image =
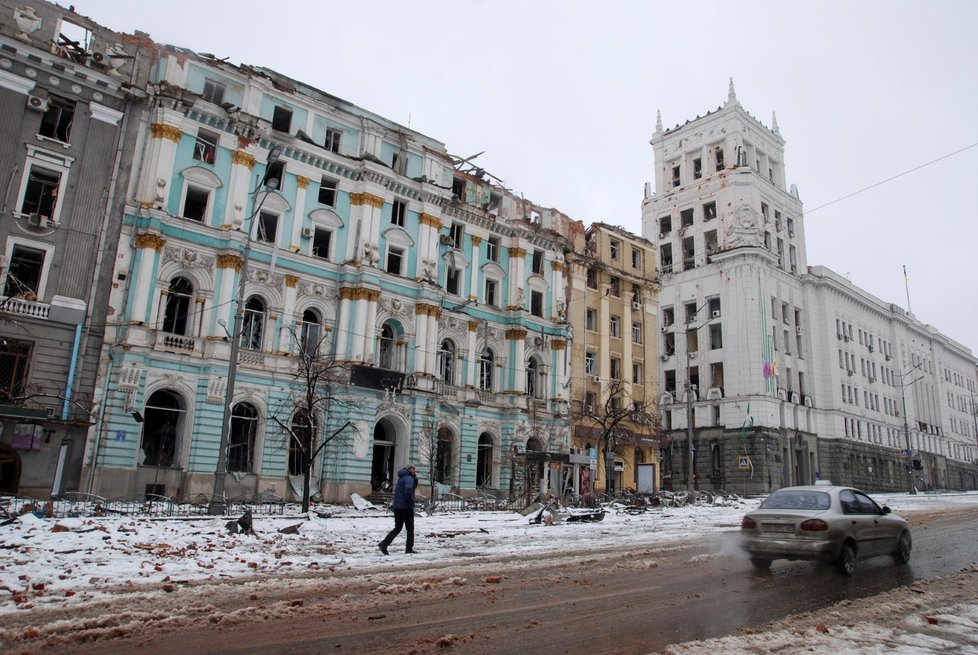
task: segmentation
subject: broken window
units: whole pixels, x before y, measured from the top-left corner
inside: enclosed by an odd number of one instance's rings
[[[587,308],[586,311],[585,322],[586,320],[586,329],[592,331],[596,331],[596,320],[597,312],[592,308]]]
[[[634,247],[631,252],[632,267],[641,270],[643,267],[643,262],[642,251]]]
[[[460,249],[463,247],[464,230],[464,225],[460,223],[452,223],[450,230],[450,236],[454,249]]]
[[[496,237],[491,237],[487,240],[486,251],[486,256],[489,261],[498,262],[499,260],[499,239]]]
[[[691,209],[681,210],[681,227],[685,228],[693,225],[693,210]]]
[[[696,303],[687,303],[684,305],[685,319],[685,323],[689,324],[694,322],[697,320]]]
[[[484,303],[490,306],[497,306],[498,301],[496,296],[497,294],[497,282],[488,278],[485,282]]]
[[[589,391],[585,393],[584,406],[584,411],[585,415],[595,415],[596,399],[596,394]]]
[[[51,95],[48,100],[48,106],[42,119],[38,134],[68,144],[76,105],[75,101],[55,95]]]
[[[710,317],[711,319],[720,317],[721,313],[721,302],[719,297],[715,297],[708,300],[708,309],[710,312]]]
[[[272,121],[272,129],[279,132],[289,133],[291,129],[292,115],[292,110],[287,107],[277,105],[274,107]]]
[[[0,401],[8,401],[21,397],[27,385],[33,346],[33,342],[17,340],[10,338],[2,338],[0,342]]]
[[[642,344],[642,325],[640,322],[632,323],[632,342],[638,344]]]
[[[542,275],[544,271],[543,270],[543,263],[544,259],[543,252],[535,249],[532,256],[532,272],[535,274]]]
[[[722,147],[718,147],[714,150],[714,154],[716,166],[716,171],[720,171],[724,169],[725,166],[724,161],[724,152]]]
[[[199,130],[196,137],[193,156],[194,159],[207,164],[215,164],[217,147],[219,139],[218,135],[204,130]]]
[[[466,200],[465,193],[465,180],[454,176],[452,186],[452,196],[456,199],[463,202]]]
[[[379,342],[379,366],[384,369],[393,370],[395,365],[395,335],[394,330],[389,323],[383,326]]]
[[[321,317],[314,309],[307,309],[303,312],[299,334],[299,344],[304,354],[310,357],[314,357],[317,355],[320,343],[321,329]]]
[[[717,218],[716,202],[711,202],[703,205],[703,213],[704,221],[709,221]]]
[[[4,290],[4,296],[9,297],[18,297],[33,300],[39,296],[41,278],[43,273],[46,254],[44,250],[32,248],[19,244],[15,244],[11,252]]]
[[[765,225],[769,223],[770,218],[769,217],[769,206],[765,203],[761,202],[761,214]]]
[[[681,178],[680,174],[681,170],[680,166],[677,165],[672,167],[672,186],[676,187],[680,186]]]
[[[329,259],[330,255],[330,249],[332,238],[332,231],[324,228],[316,227],[314,231],[312,247],[312,255],[324,259]]]
[[[702,160],[699,158],[695,158],[693,161],[693,171],[694,179],[700,179],[702,176]]]
[[[490,348],[485,348],[480,357],[480,376],[479,381],[480,389],[484,391],[493,391],[493,377],[495,365],[494,360],[494,353]]]
[[[598,285],[598,281],[597,270],[594,268],[588,268],[586,275],[586,281],[587,287],[593,289],[597,289]]]
[[[539,317],[543,317],[543,293],[538,291],[531,291],[531,305],[530,310],[532,315]]]
[[[278,190],[282,189],[285,170],[285,161],[276,161],[268,166],[263,181],[263,185],[270,191]]]
[[[794,222],[792,218],[786,218],[786,225],[789,238],[794,236]]]
[[[406,211],[406,202],[399,200],[394,200],[392,204],[391,219],[391,223],[404,228]]]
[[[617,380],[621,380],[621,360],[618,358],[612,357],[609,362],[610,366],[610,375],[611,379]]]
[[[527,363],[526,372],[526,394],[534,398],[541,398],[543,393],[542,384],[542,377],[540,370],[541,366],[536,357],[531,357]]]
[[[694,237],[690,236],[683,239],[682,244],[683,268],[686,270],[691,269],[695,267],[695,252]]]
[[[671,233],[671,215],[660,217],[659,222],[660,234],[660,238]]]
[[[632,368],[632,382],[636,384],[641,384],[643,379],[642,370],[642,363],[633,363]]]
[[[585,372],[587,375],[591,375],[595,374],[596,354],[594,351],[586,351],[585,356]]]
[[[194,293],[193,284],[183,277],[177,277],[171,281],[165,298],[164,315],[162,330],[169,333],[185,336],[189,334],[191,307]]]
[[[223,105],[225,100],[225,93],[226,89],[224,85],[217,81],[209,79],[205,80],[203,90],[201,95],[202,99],[216,105]]]
[[[612,296],[616,297],[620,297],[621,283],[620,279],[616,276],[611,276],[609,281],[610,283],[610,292]]]
[[[619,260],[620,256],[621,242],[615,239],[611,239],[609,244],[610,252],[610,256],[613,261]]]
[[[704,243],[706,252],[710,255],[718,251],[718,236],[716,230],[712,230],[704,233]]]
[[[27,184],[21,207],[21,214],[36,214],[42,217],[51,218],[54,214],[59,193],[59,188],[61,176],[56,172],[33,165],[28,176]]]
[[[710,363],[711,386],[720,388],[724,387],[723,362],[716,362],[711,364]]]
[[[710,348],[714,350],[723,348],[722,339],[722,325],[718,324],[710,324]]]
[[[182,214],[184,218],[204,223],[210,195],[210,191],[192,186],[188,186],[187,189]]]
[[[694,353],[698,352],[698,331],[695,329],[689,329],[686,331],[687,353]]]
[[[181,397],[170,390],[158,390],[150,396],[143,411],[144,423],[141,449],[142,453],[142,465],[147,466],[168,467],[175,466],[179,460],[177,454],[179,429],[182,424],[185,411]]]
[[[256,237],[259,242],[276,243],[278,221],[279,217],[274,214],[266,212],[260,212]]]
[[[664,347],[665,355],[670,356],[675,354],[675,333],[669,332],[664,334]]]
[[[390,246],[388,249],[386,272],[396,275],[401,275],[402,263],[404,252],[403,248],[394,247]]]
[[[620,326],[621,320],[619,316],[610,315],[609,328],[610,336],[614,338],[620,338],[621,335],[620,330]]]
[[[641,289],[640,285],[636,284],[631,284],[631,298],[633,303],[642,303]]]
[[[336,153],[340,153],[340,148],[343,132],[335,128],[327,128],[324,141],[324,148],[329,151]]]
[[[663,320],[663,326],[666,327],[673,325],[675,318],[675,313],[673,307],[667,307],[662,310]]]
[[[673,269],[672,244],[663,244],[660,249],[661,269],[663,273],[671,273]]]
[[[243,472],[247,473],[253,471],[259,416],[258,409],[249,403],[243,402],[234,406],[231,419],[227,458],[227,471],[232,472]]]
[[[440,379],[448,384],[454,384],[455,358],[455,345],[451,340],[445,339],[441,344],[439,355],[439,371]]]
[[[459,295],[461,273],[459,269],[452,267],[447,268],[446,281],[446,291],[451,294],[455,295]]]
[[[246,350],[261,351],[263,344],[265,317],[265,305],[262,299],[257,296],[253,296],[246,301],[244,310],[240,347]]]
[[[323,177],[319,188],[318,197],[318,202],[323,205],[334,207],[336,203],[337,185],[337,181]]]

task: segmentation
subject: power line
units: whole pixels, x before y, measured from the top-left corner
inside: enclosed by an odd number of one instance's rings
[[[886,179],[882,180],[816,207],[814,208],[805,210],[805,214],[809,215],[815,211],[829,206],[899,178],[916,171],[934,164],[965,151],[978,146],[977,142],[962,148],[897,174]]]

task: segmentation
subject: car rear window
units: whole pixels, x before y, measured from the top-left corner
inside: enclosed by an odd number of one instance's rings
[[[830,497],[828,493],[815,491],[793,491],[788,490],[775,492],[760,505],[760,509],[818,510],[828,510],[830,506]]]

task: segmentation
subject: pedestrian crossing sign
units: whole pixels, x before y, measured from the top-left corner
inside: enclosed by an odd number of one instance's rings
[[[750,460],[749,456],[740,456],[739,459],[739,467],[738,465],[739,470],[749,470],[751,467]]]

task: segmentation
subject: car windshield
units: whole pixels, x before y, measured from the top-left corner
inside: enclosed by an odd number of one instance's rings
[[[828,510],[830,506],[830,497],[828,493],[816,491],[784,490],[774,493],[760,505],[760,509],[816,510]]]

